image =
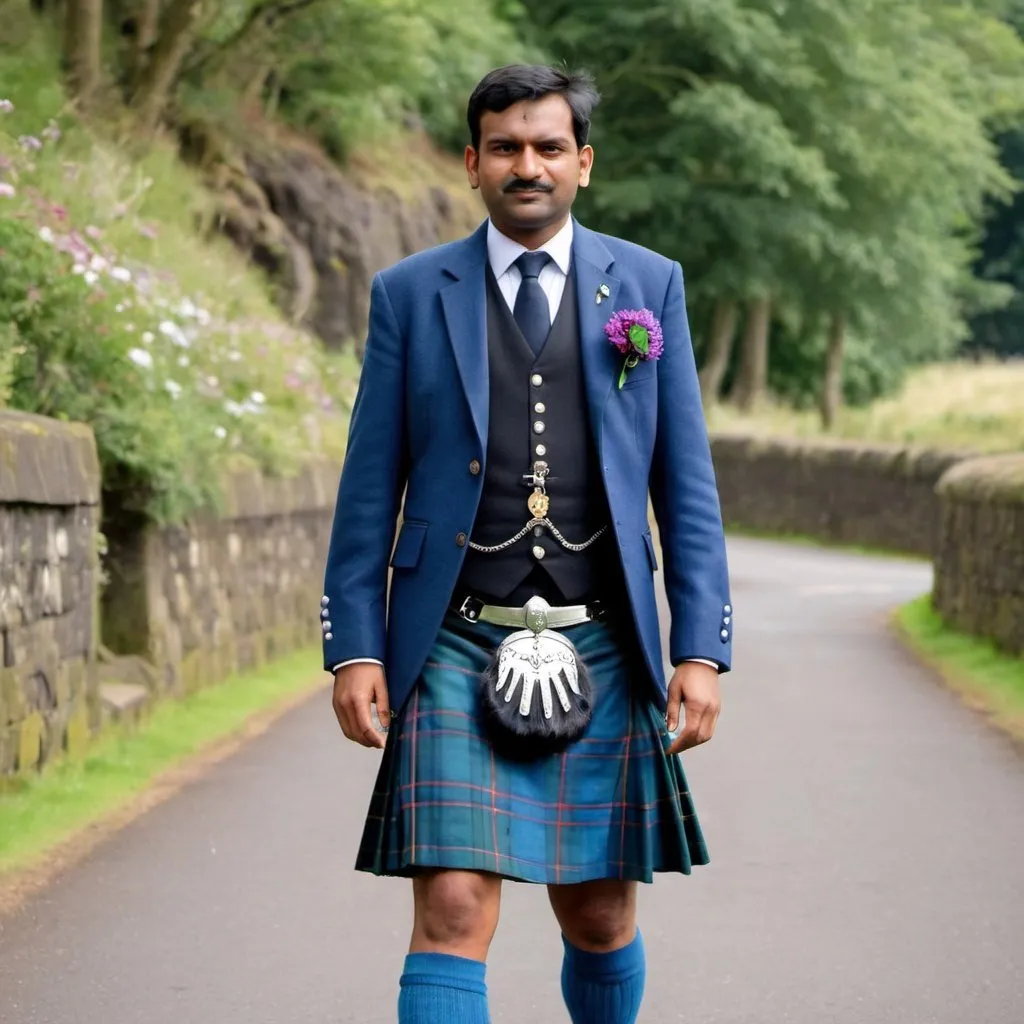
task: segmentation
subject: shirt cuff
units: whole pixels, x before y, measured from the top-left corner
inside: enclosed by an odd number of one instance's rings
[[[344,661],[334,665],[331,669],[332,674],[335,673],[340,669],[348,665],[355,664],[375,664],[383,667],[383,663],[379,659],[371,658],[356,658]]]
[[[697,663],[706,665],[718,671],[721,667],[719,663],[709,659],[699,658],[685,658],[678,664],[687,663]]]

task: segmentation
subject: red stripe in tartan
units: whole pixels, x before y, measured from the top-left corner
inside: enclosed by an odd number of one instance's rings
[[[635,740],[645,745],[651,752],[657,748],[649,733],[631,733],[623,738],[615,737],[604,738],[596,737],[583,737],[573,743],[572,758],[580,757],[601,758],[610,757],[619,758],[623,756],[621,750],[605,754],[580,752],[578,748],[585,745],[613,745],[620,746],[624,740],[630,742]],[[441,736],[445,735],[477,738],[477,730],[453,728],[446,729],[440,728],[425,729],[419,727],[418,723],[411,723],[417,725],[411,732],[424,736]],[[429,711],[421,713],[420,718],[425,718],[431,715],[459,716],[473,722],[471,716],[462,713]],[[406,720],[401,724],[402,735],[406,734],[406,726],[412,722],[411,718]]]
[[[610,810],[631,807],[638,809],[652,809],[665,802],[673,802],[676,798],[674,794],[667,794],[650,804],[633,803],[621,800],[580,804],[567,804],[560,801],[539,801],[508,791],[495,791],[490,788],[469,783],[449,780],[421,780],[402,785],[398,789],[399,794],[405,794],[420,787],[455,788],[478,792],[544,809],[556,809],[561,806],[563,810],[583,809]],[[416,802],[415,793],[409,803],[403,802],[403,806],[413,806]],[[445,800],[439,800],[440,805],[446,804]]]
[[[415,801],[404,805],[402,809],[410,812],[430,808],[460,808],[474,810],[481,810],[481,804],[468,801],[438,800]],[[494,808],[492,812],[495,822],[498,816],[503,816],[520,821],[543,825],[551,825],[548,819],[529,816],[513,810]],[[566,823],[566,829],[593,828],[609,829],[609,821],[600,821],[594,822],[573,820]],[[660,827],[661,822],[658,817],[645,822],[623,821],[622,833],[624,836],[626,828],[643,828]],[[657,809],[657,804],[636,805],[636,810],[651,811]],[[497,851],[497,838],[495,833],[494,851]],[[618,804],[608,809],[618,809]]]
[[[463,852],[483,855],[489,857],[492,851],[470,846],[441,846],[428,844],[414,847],[408,845],[403,848],[403,855],[415,863],[416,851],[457,852]],[[550,867],[547,862],[533,860],[503,853],[499,855],[502,860],[514,861],[546,869]]]

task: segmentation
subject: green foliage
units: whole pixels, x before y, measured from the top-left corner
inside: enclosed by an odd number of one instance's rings
[[[107,490],[117,491],[123,505],[143,508],[158,521],[175,521],[218,500],[220,475],[234,464],[254,464],[271,472],[288,472],[305,453],[341,452],[352,368],[327,358],[311,338],[270,318],[270,306],[260,290],[258,302],[216,291],[238,272],[227,259],[217,264],[190,227],[140,218],[152,182],[140,180],[124,159],[90,142],[82,129],[65,116],[62,129],[54,119],[35,137],[25,131],[39,111],[22,109],[16,92],[0,118],[0,320],[0,400],[15,408],[88,423],[96,434]],[[171,235],[172,252],[190,252],[193,266],[185,275],[197,284],[203,264],[208,275],[203,290],[187,291],[176,275],[131,255],[161,249],[164,234]],[[122,177],[139,185],[136,193],[120,199]],[[55,200],[63,191],[70,193],[68,205]]]
[[[1012,181],[997,161],[991,133],[1020,118],[1024,107],[1024,46],[995,3],[865,2],[852,5],[820,0],[781,5],[772,0],[671,0],[645,8],[598,0],[582,8],[565,0],[526,0],[527,24],[558,58],[596,70],[604,96],[594,127],[598,177],[582,209],[596,225],[641,241],[680,260],[687,272],[689,301],[701,311],[717,296],[744,301],[769,294],[785,318],[821,320],[839,312],[861,340],[851,351],[874,347],[882,364],[909,363],[948,354],[965,333],[965,314],[1004,297],[969,277],[985,197],[1007,197]],[[808,334],[802,358],[788,360],[794,369],[825,349]],[[782,389],[807,393],[799,378]]]
[[[316,136],[333,156],[344,159],[360,143],[395,134],[418,119],[440,143],[458,149],[467,141],[462,115],[469,92],[483,74],[493,66],[523,58],[527,53],[507,21],[497,16],[490,0],[346,0],[345,4],[318,2],[274,26],[274,32],[255,33],[234,43],[219,56],[219,75],[211,75],[210,62],[189,79],[193,90],[205,90],[212,80],[228,80],[236,88],[255,72],[265,83],[261,93],[269,109],[295,126]],[[252,10],[252,3],[223,4],[204,35],[208,45],[223,46],[234,40]]]

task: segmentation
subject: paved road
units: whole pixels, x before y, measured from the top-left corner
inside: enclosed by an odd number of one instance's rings
[[[913,663],[886,631],[886,610],[929,587],[929,569],[922,565],[735,538],[731,543],[739,668],[725,683],[726,708],[716,740],[686,761],[714,862],[689,878],[665,878],[643,893],[643,916],[651,970],[643,1021],[697,1024],[1017,1024],[1024,1019],[1024,758]],[[189,789],[130,826],[4,925],[0,934],[0,1022],[12,1024],[307,1024],[391,1022],[410,909],[405,884],[357,876],[350,869],[377,756],[341,743],[324,696],[296,711]],[[559,944],[540,889],[510,885],[490,971],[494,1019],[505,1024],[563,1022],[558,986]]]

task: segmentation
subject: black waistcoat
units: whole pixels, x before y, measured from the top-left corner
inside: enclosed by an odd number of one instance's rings
[[[580,543],[609,523],[609,512],[589,422],[585,392],[574,271],[570,268],[559,309],[540,355],[535,357],[520,331],[489,267],[487,270],[487,314],[489,373],[489,430],[483,491],[471,538],[473,542],[486,545],[498,544],[517,534],[531,517],[526,501],[534,489],[523,479],[538,458],[548,463],[549,518],[569,542]],[[460,587],[493,600],[520,603],[536,592],[554,604],[602,595],[619,563],[609,532],[584,553],[567,552],[546,529],[537,528],[501,554],[468,551],[460,579]]]

